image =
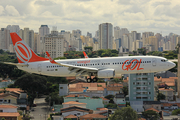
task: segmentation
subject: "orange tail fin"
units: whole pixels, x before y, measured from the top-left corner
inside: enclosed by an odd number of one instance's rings
[[[33,50],[24,42],[26,41],[24,41],[15,33],[10,33],[11,38],[13,43],[14,49],[15,47],[15,52],[17,56],[18,62],[21,63],[36,62],[40,61],[44,61],[49,60],[49,59],[41,57],[35,54]]]
[[[83,51],[84,56],[85,58],[89,58],[85,52]]]

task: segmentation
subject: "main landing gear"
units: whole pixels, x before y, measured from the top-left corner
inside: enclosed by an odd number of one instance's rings
[[[96,82],[97,82],[98,78],[97,80],[97,77],[95,77],[92,79],[90,78],[92,77],[88,78],[87,79],[87,83]]]

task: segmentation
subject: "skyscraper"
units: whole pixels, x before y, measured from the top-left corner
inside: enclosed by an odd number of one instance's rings
[[[0,33],[0,49],[9,50],[10,42],[10,30],[9,30],[5,28],[1,28]]]
[[[39,38],[38,36],[37,42],[41,44],[37,44],[40,46],[36,46],[39,48],[37,48],[37,52],[43,54],[41,53],[45,53],[45,40],[44,39],[45,35],[49,34],[49,30],[50,31],[48,27],[48,25],[41,25],[39,29]]]
[[[30,48],[34,50],[34,31],[33,30],[29,30],[29,28],[24,28],[24,30],[20,29],[22,30],[19,30],[19,35],[30,47]]]
[[[99,25],[99,48],[102,49],[112,49],[113,45],[112,47],[113,43],[113,25],[110,23],[103,23]]]
[[[52,58],[63,57],[64,55],[64,40],[63,35],[58,35],[58,31],[51,31],[51,34],[45,35],[44,39],[45,41],[45,51],[46,51],[50,54]],[[45,56],[47,57],[46,54]]]

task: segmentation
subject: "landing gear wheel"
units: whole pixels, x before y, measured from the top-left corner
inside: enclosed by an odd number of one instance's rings
[[[94,79],[93,77],[93,82],[97,82],[98,79],[95,77]]]
[[[92,79],[88,78],[87,81],[87,83],[91,83],[92,81]]]
[[[157,76],[158,80],[160,77],[158,74]]]

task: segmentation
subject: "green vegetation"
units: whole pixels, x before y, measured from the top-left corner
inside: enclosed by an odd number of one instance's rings
[[[128,87],[127,86],[123,86],[123,89],[122,90],[124,94],[124,96],[128,95]]]
[[[109,95],[105,96],[105,98],[110,100],[112,97],[112,99],[116,96],[112,95]]]
[[[165,99],[165,95],[161,93],[158,93],[157,97],[156,97],[158,101],[163,100]]]
[[[109,103],[108,105],[107,103],[107,108],[117,108],[117,104]]]
[[[180,109],[177,109],[172,111],[172,115],[176,115],[180,114]]]
[[[142,113],[142,114],[146,119],[151,120],[159,120],[160,116],[158,113],[152,110],[148,110],[143,112]]]
[[[118,106],[114,114],[109,117],[109,120],[138,120],[139,117],[136,111],[134,110],[129,106],[128,107],[124,107],[120,109],[119,108]]]

